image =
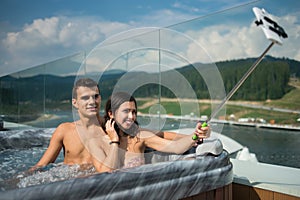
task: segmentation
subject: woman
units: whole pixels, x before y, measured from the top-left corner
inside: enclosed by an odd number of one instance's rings
[[[197,145],[198,139],[192,139],[192,136],[196,134],[200,139],[209,137],[210,131],[210,127],[197,128],[202,126],[198,122],[195,132],[188,135],[182,135],[178,136],[174,133],[166,132],[162,132],[156,133],[155,131],[144,129],[139,127],[137,121],[137,104],[135,98],[129,94],[124,92],[115,92],[109,99],[106,104],[105,111],[105,121],[103,124],[103,129],[110,135],[114,135],[115,140],[110,142],[110,144],[118,144],[120,149],[118,163],[124,168],[138,166],[145,163],[144,156],[144,152],[147,146],[148,147],[161,152],[180,154],[184,153],[192,147]],[[166,138],[158,137],[160,136],[164,136]]]

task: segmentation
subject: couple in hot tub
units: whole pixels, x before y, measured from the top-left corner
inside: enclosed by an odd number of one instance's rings
[[[31,171],[54,162],[62,149],[64,150],[64,163],[69,165],[78,164],[84,169],[94,167],[97,172],[110,172],[117,169],[139,166],[145,163],[144,154],[146,147],[148,147],[161,152],[177,154],[182,154],[198,144],[198,142],[210,136],[210,126],[202,127],[201,123],[197,123],[194,133],[188,134],[177,134],[173,132],[165,132],[148,130],[139,127],[137,121],[137,104],[135,98],[129,94],[124,92],[119,92],[113,93],[106,103],[104,118],[100,117],[99,113],[101,102],[100,90],[97,83],[91,79],[87,78],[83,78],[78,80],[75,84],[72,93],[72,104],[77,111],[80,119],[76,121],[63,123],[58,126],[53,134],[48,147],[41,159],[29,170]]]

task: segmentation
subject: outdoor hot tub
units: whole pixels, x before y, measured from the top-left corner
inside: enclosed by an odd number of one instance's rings
[[[217,156],[212,155],[198,156],[191,154],[186,155],[179,159],[154,163],[150,163],[137,167],[119,170],[111,173],[100,173],[88,175],[81,177],[77,177],[66,180],[51,182],[19,188],[8,189],[0,192],[0,199],[91,199],[95,198],[100,199],[179,199],[202,194],[211,191],[215,192],[219,189],[226,188],[233,182],[233,175],[232,164],[229,159],[227,151],[223,150],[221,154]],[[31,135],[40,138],[49,135],[42,132]],[[155,157],[157,152],[147,154]],[[30,141],[28,138],[29,132],[27,131],[26,141]],[[22,138],[22,133],[17,136]],[[223,190],[222,194],[227,190]]]

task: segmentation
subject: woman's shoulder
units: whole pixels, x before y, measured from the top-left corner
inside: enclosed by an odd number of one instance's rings
[[[147,138],[155,136],[158,136],[155,134],[159,131],[149,130],[151,129],[140,128],[139,131],[140,134],[138,134],[140,138]]]

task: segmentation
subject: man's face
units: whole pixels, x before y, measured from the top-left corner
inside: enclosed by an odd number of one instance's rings
[[[121,105],[116,111],[114,116],[113,116],[115,120],[118,124],[120,126],[124,129],[126,130],[130,128],[136,119],[136,109],[135,104],[136,103],[127,101],[122,104]]]
[[[97,87],[90,88],[86,87],[79,87],[77,90],[77,97],[76,99],[72,99],[72,103],[75,108],[77,108],[79,113],[84,116],[89,117],[95,116],[99,112],[101,103],[101,97],[99,91]]]

